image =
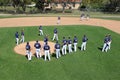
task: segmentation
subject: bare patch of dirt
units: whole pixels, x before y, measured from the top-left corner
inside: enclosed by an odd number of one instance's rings
[[[22,55],[26,55],[26,50],[25,49],[26,43],[22,43],[20,44],[16,46],[15,45],[14,51],[18,54]],[[30,41],[29,43],[31,47],[32,56],[33,55],[35,54],[35,49],[34,44],[37,42],[35,41]],[[48,44],[50,47],[50,54],[53,54],[54,52],[54,47],[55,43],[51,42],[48,42]],[[39,41],[39,42],[41,45],[41,54],[44,55],[44,51],[43,48],[44,42],[43,41]]]
[[[49,25],[57,25],[56,22],[57,24],[57,17],[23,17],[25,18],[21,17],[23,18],[10,18],[0,19],[0,27],[15,27],[22,26],[20,27],[25,26],[35,26],[44,25],[42,26]],[[85,25],[89,25],[98,26],[102,26],[106,28],[111,30],[120,34],[120,21],[111,20],[97,19],[91,19],[87,21],[87,20],[80,21],[80,18],[78,17],[61,17],[61,23],[59,25],[82,25],[80,24]]]

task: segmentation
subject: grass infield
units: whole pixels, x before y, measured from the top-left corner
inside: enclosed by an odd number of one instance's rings
[[[88,41],[87,46],[87,50],[83,52],[78,49],[76,53],[68,54],[58,59],[57,59],[53,56],[51,56],[51,61],[47,61],[45,62],[42,57],[42,59],[37,59],[33,57],[31,62],[28,61],[24,56],[16,54],[13,50],[15,46],[15,37],[14,35],[17,30],[20,34],[20,30],[24,28],[19,27],[15,28],[0,28],[0,80],[120,80],[120,55],[119,56],[120,52],[119,53],[120,47],[120,35],[104,28],[102,27],[92,26],[80,25],[74,26],[57,26],[59,33],[59,41],[61,44],[62,40],[63,35],[64,36],[68,39],[68,36],[71,36],[72,40],[75,34],[79,39],[78,43],[78,47],[80,47],[81,43],[81,39],[84,34],[86,34],[89,40]],[[42,40],[43,40],[43,36],[38,36],[38,27],[34,26],[35,27],[24,27],[25,37],[25,41]],[[112,43],[111,50],[106,53],[105,52],[101,52],[100,48],[102,48],[104,36],[109,33],[112,35]],[[56,27],[50,26],[45,26],[47,27],[43,27],[44,33],[49,35],[49,38],[50,42],[53,35],[53,29]]]

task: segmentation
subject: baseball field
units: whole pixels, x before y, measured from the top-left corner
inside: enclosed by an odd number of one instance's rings
[[[34,17],[31,17],[27,18],[10,18],[0,19],[0,27],[1,25],[0,32],[0,80],[120,80],[120,40],[120,21],[109,20],[97,19],[90,19],[90,21],[80,21],[79,18],[73,18],[65,17],[61,19],[61,23],[60,25],[56,25],[57,18],[53,17],[48,17],[50,18],[44,17],[38,17],[40,18]],[[55,54],[51,55],[51,61],[44,61],[44,58],[38,59],[36,57],[32,57],[32,61],[30,62],[27,60],[25,56],[21,55],[15,53],[14,48],[16,46],[15,41],[15,33],[17,30],[20,34],[21,29],[24,29],[25,35],[25,42],[30,41],[40,40],[41,42],[44,38],[44,36],[38,36],[38,27],[40,24],[43,25],[43,29],[44,33],[48,35],[49,41],[52,41],[53,33],[54,28],[57,28],[59,33],[59,42],[62,43],[62,40],[63,36],[67,38],[70,36],[72,40],[75,35],[78,37],[78,45],[77,52],[73,52],[72,54],[68,54],[57,59],[55,58]],[[112,38],[112,43],[111,48],[112,49],[107,52],[101,52],[101,51],[103,44],[103,40],[106,34],[111,34]],[[82,42],[82,38],[85,33],[88,38],[87,47],[87,51],[80,51],[80,47]]]

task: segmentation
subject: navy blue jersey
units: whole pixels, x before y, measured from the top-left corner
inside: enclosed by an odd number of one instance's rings
[[[72,40],[70,38],[68,41],[68,44],[72,44]]]
[[[66,45],[67,44],[67,40],[65,38],[63,41],[63,45]]]
[[[47,42],[48,40],[48,38],[46,36],[44,39],[44,42]]]
[[[17,33],[15,33],[15,37],[18,38],[19,38],[19,34]]]
[[[56,43],[55,45],[55,49],[60,49],[60,44]]]
[[[26,45],[26,50],[30,50],[30,48],[31,48],[29,44]]]
[[[39,30],[42,30],[42,26],[41,27],[40,25]]]
[[[109,41],[107,36],[106,38],[105,36],[104,43],[107,43]]]
[[[35,43],[34,46],[36,49],[40,49],[41,47],[40,43]]]
[[[45,45],[44,48],[44,50],[50,50],[50,46],[49,45]]]
[[[110,36],[108,36],[108,41],[111,41],[112,40]]]
[[[87,37],[83,37],[82,42],[86,42],[88,39]]]
[[[74,38],[73,43],[77,43],[78,41],[78,39],[76,38]]]
[[[54,32],[56,35],[58,31],[56,30],[58,29],[54,29]]]
[[[24,32],[22,30],[21,35],[24,36]]]

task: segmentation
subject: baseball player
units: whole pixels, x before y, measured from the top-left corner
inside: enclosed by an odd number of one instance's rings
[[[65,55],[66,53],[67,45],[67,41],[64,36],[63,39],[62,44],[63,42],[62,51],[62,55]]]
[[[45,59],[45,62],[47,57],[48,56],[49,61],[50,59],[50,46],[46,43],[44,46]]]
[[[77,48],[78,40],[76,36],[75,35],[73,41],[74,49],[75,53],[77,50]]]
[[[86,50],[86,46],[88,39],[85,34],[82,39],[81,51]]]
[[[85,15],[83,12],[80,17],[81,22],[84,18],[85,16]]]
[[[87,22],[90,18],[90,15],[88,13],[86,16],[86,17]]]
[[[70,37],[68,37],[68,50],[70,54],[72,51],[72,41]]]
[[[40,24],[39,29],[40,35],[44,35],[43,34],[42,26]]]
[[[48,37],[47,34],[44,38],[44,46],[48,41]]]
[[[20,44],[19,43],[19,35],[17,31],[15,34],[16,41],[16,45]]]
[[[31,46],[30,48],[29,42],[27,42],[26,47],[26,53],[29,61],[31,61],[32,55],[31,50]]]
[[[37,58],[41,58],[41,54],[40,50],[41,46],[39,42],[38,43],[38,39],[34,45],[35,49],[36,47],[36,56]]]
[[[61,17],[59,15],[58,17],[57,24],[60,24]]]
[[[108,34],[108,48],[110,51],[111,46],[112,38],[111,40],[111,36],[112,35]]]
[[[54,40],[55,38],[58,42],[58,31],[56,27],[54,30],[53,42]]]
[[[108,36],[106,34],[104,41],[104,46],[103,44],[102,52],[105,52],[103,51],[107,52],[108,50],[108,45],[109,39],[108,41]]]
[[[58,40],[55,45],[56,56],[57,60],[60,56],[61,58],[60,49],[60,43],[59,45]]]
[[[24,37],[24,32],[25,31],[21,30],[21,38],[20,42],[24,43],[25,38]]]

